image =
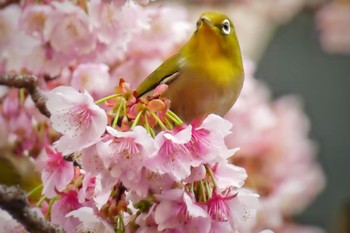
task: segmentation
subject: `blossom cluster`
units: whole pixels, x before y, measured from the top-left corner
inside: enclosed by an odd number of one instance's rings
[[[46,147],[38,160],[38,166],[42,173],[43,195],[50,201],[46,202],[51,221],[64,227],[67,232],[86,231],[111,232],[115,229],[130,232],[161,232],[165,231],[188,232],[244,232],[253,225],[258,204],[258,195],[242,187],[247,176],[245,170],[228,162],[228,158],[235,154],[237,149],[228,149],[223,139],[230,133],[231,123],[216,115],[210,115],[201,121],[195,121],[187,126],[168,109],[167,100],[159,99],[159,94],[167,89],[162,86],[156,89],[154,95],[145,99],[137,99],[127,83],[121,81],[115,93],[95,102],[88,92],[78,92],[74,88],[66,86],[57,87],[48,93],[47,106],[51,114],[50,120],[54,129],[61,133],[61,137],[50,147]],[[75,153],[75,159],[80,165],[80,169],[74,168],[73,163],[65,161],[63,157]],[[157,126],[161,127],[161,131],[154,133]],[[97,104],[105,105],[102,109]]]
[[[79,88],[85,88],[84,84],[94,80],[90,77],[74,79],[75,84],[70,82],[65,74],[70,73],[76,69],[78,65],[92,63],[108,65],[116,83],[119,75],[128,76],[132,83],[132,77],[137,75],[142,80],[150,69],[154,69],[173,49],[185,39],[190,28],[183,9],[178,7],[143,7],[134,1],[114,1],[93,0],[89,1],[82,1],[80,5],[70,1],[44,1],[39,4],[24,1],[22,5],[13,4],[8,6],[0,11],[0,26],[2,34],[0,41],[0,72],[24,71],[39,75],[43,75],[50,79],[59,78],[60,83],[76,86],[80,84]],[[137,74],[131,75],[133,65],[143,66],[145,70],[139,69]],[[80,76],[89,71],[82,67],[76,76]],[[100,88],[106,87],[102,83]]]
[[[146,1],[111,1],[93,0],[91,1],[82,1],[83,5],[70,1],[46,1],[38,2],[24,1],[20,4],[11,4],[0,10],[0,73],[30,73],[39,76],[39,85],[42,90],[50,90],[60,85],[67,85],[79,90],[86,90],[95,98],[100,98],[112,93],[115,86],[110,83],[118,83],[119,77],[127,77],[129,83],[135,86],[167,56],[182,43],[186,37],[189,27],[184,9],[172,7],[155,7],[151,6],[143,7],[139,3],[146,4]],[[36,158],[39,152],[45,145],[53,142],[59,136],[51,128],[47,121],[35,108],[33,103],[26,92],[13,90],[0,85],[1,110],[0,121],[3,126],[0,130],[0,146],[8,148],[17,155],[29,155]]]

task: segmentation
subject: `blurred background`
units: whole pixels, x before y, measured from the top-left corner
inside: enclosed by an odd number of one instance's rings
[[[350,177],[350,170],[348,166],[350,150],[349,138],[350,126],[350,107],[349,103],[350,97],[349,87],[350,83],[350,56],[345,54],[335,54],[327,53],[319,44],[320,32],[316,30],[314,12],[309,10],[304,10],[287,24],[279,27],[260,60],[257,71],[256,77],[266,82],[276,97],[289,93],[293,93],[301,96],[305,107],[305,111],[311,122],[310,137],[318,143],[319,148],[317,158],[326,174],[327,182],[325,189],[311,205],[301,214],[297,218],[299,222],[315,224],[322,227],[330,232],[349,232],[349,193],[349,183],[346,177]],[[347,226],[346,230],[341,228]]]

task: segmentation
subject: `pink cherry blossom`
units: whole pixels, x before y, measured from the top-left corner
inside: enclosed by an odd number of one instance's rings
[[[91,146],[82,150],[82,154],[81,159],[82,167],[86,173],[87,172],[85,179],[90,179],[94,177],[93,195],[93,199],[98,209],[100,209],[105,203],[111,193],[113,186],[119,181],[109,173],[111,171],[106,168],[102,159],[100,155],[97,151],[96,144]]]
[[[8,92],[6,97],[2,100],[1,107],[1,118],[7,122],[3,124],[2,132],[4,136],[3,144],[9,143],[9,145],[16,145],[15,151],[19,155],[25,155],[36,146],[36,143],[40,144],[40,140],[33,136],[35,136],[37,132],[34,128],[38,122],[34,121],[33,113],[32,109],[20,100],[18,91],[11,89]]]
[[[57,195],[57,191],[61,191],[65,190],[67,185],[72,181],[74,174],[74,168],[72,163],[65,161],[61,153],[55,151],[48,147],[44,150],[43,150],[37,162],[37,165],[41,172],[41,176],[43,184],[43,189],[42,193],[49,198],[53,198]]]
[[[93,97],[97,98],[101,98],[106,95],[112,92],[114,87],[110,84],[109,68],[107,65],[100,63],[89,63],[85,64],[81,64],[76,67],[72,75],[71,86],[78,90],[85,90],[89,92]]]
[[[49,42],[52,49],[64,57],[72,59],[75,56],[79,57],[87,55],[95,49],[96,43],[96,38],[94,33],[93,33],[89,23],[89,18],[82,8],[81,8],[70,1],[56,2],[58,1],[50,3],[54,8],[54,10],[45,21],[44,36],[45,41]]]
[[[151,170],[157,173],[164,174],[168,174],[176,180],[180,180],[185,178],[189,176],[190,174],[191,163],[193,162],[191,155],[187,148],[186,144],[190,141],[191,137],[191,133],[192,127],[188,126],[178,132],[172,131],[167,132],[163,131],[158,134],[155,139],[155,144],[158,150],[157,154],[150,159],[146,166]]]
[[[212,222],[216,222],[212,227],[211,232],[219,232],[218,229],[228,229],[228,223],[231,229],[230,232],[248,232],[254,226],[255,220],[255,216],[257,211],[258,205],[258,195],[249,191],[244,189],[240,189],[239,191],[235,191],[227,190],[222,194],[218,194],[214,192],[213,196],[209,199],[207,203],[208,207],[208,212],[212,219]]]
[[[51,47],[47,44],[39,44],[34,46],[33,46],[29,53],[23,56],[23,67],[38,75],[47,74],[53,77],[59,76],[63,70],[67,65],[67,60],[57,56],[54,56],[54,52]],[[35,57],[35,59],[32,58]]]
[[[61,194],[61,198],[55,202],[52,206],[51,211],[51,219],[50,219],[52,223],[62,226],[64,230],[68,233],[72,233],[76,232],[76,228],[79,224],[79,219],[73,216],[67,216],[68,213],[81,207],[81,203],[80,205],[77,198],[77,193],[72,190],[67,193],[63,193]]]
[[[147,25],[139,29],[131,39],[126,52],[127,59],[116,68],[113,72],[113,76],[117,78],[121,76],[126,78],[126,79],[132,86],[136,86],[161,64],[164,59],[165,59],[175,52],[189,37],[192,26],[187,19],[189,17],[185,7],[175,6],[170,7],[165,5],[161,7],[149,5],[143,9],[143,14],[148,18]]]
[[[164,231],[160,231],[157,229],[157,225],[154,219],[154,213],[155,205],[153,205],[148,212],[149,213],[142,213],[135,219],[135,223],[139,225],[141,227],[135,232],[138,233],[159,233]]]
[[[82,207],[80,208],[72,211],[68,213],[65,217],[74,217],[78,219],[79,219],[80,223],[75,227],[75,231],[78,232],[88,232],[109,233],[113,233],[115,232],[112,226],[107,222],[97,215],[91,207]]]
[[[199,165],[201,166],[193,167],[191,168],[191,172],[190,177],[189,175],[186,179],[182,180],[187,183],[193,183],[193,182],[201,180],[205,178],[206,174],[206,169],[204,165]]]
[[[81,93],[77,92],[74,88],[61,86],[54,89],[48,93],[47,107],[51,114],[50,120],[54,129],[63,134],[56,146],[58,150],[64,154],[67,154],[81,150],[97,142],[102,134],[104,133],[107,123],[107,117],[105,111],[94,104],[93,100],[88,92]]]
[[[325,51],[332,53],[349,54],[350,52],[350,30],[348,26],[350,22],[350,4],[344,4],[341,2],[331,2],[326,4],[317,12],[316,19],[317,26],[320,31],[320,41],[322,46]]]
[[[210,224],[209,217],[207,213],[203,207],[199,206],[187,193],[182,190],[178,189],[171,189],[173,190],[166,191],[156,197],[160,200],[159,204],[156,208],[154,217],[155,221],[158,225],[158,229],[159,231],[176,229],[176,232],[209,232]]]
[[[232,164],[224,163],[216,163],[211,169],[216,180],[216,184],[218,189],[220,190],[224,190],[231,187],[241,188],[243,186],[245,179],[246,181],[247,175],[246,171],[244,168],[236,166]]]
[[[141,7],[136,4],[132,1],[113,1],[93,0],[88,2],[88,8],[91,25],[95,33],[96,33],[99,44],[98,62],[111,63],[124,57],[130,41],[135,34],[137,32],[148,25],[148,19]]]
[[[29,35],[36,38],[42,40],[40,41],[44,41],[44,31],[46,24],[47,18],[48,20],[49,15],[53,13],[53,9],[50,5],[46,5],[32,4],[34,5],[29,5],[25,6],[20,19],[20,27]]]
[[[96,182],[96,177],[93,176],[89,174],[86,174],[84,177],[82,184],[82,188],[79,190],[78,195],[78,199],[79,203],[84,203],[86,199],[92,199],[94,195]]]
[[[19,27],[19,21],[21,14],[21,9],[19,5],[15,4],[11,4],[5,8],[0,10],[0,29],[1,33],[0,42],[0,64],[3,64],[3,68],[5,72],[16,71],[20,71],[25,64],[23,58],[30,53],[33,47],[40,43],[39,41],[26,35]]]
[[[214,192],[213,196],[209,199],[207,203],[208,207],[208,213],[214,221],[225,222],[227,222],[230,217],[231,213],[231,210],[227,202],[230,200],[234,199],[237,195],[237,193],[226,196],[222,196]]]
[[[78,192],[78,199],[79,203],[83,204],[86,202],[93,202],[92,204],[97,207],[99,211],[103,205],[106,204],[112,190],[112,188],[110,187],[102,186],[101,177],[101,175],[93,176],[92,175],[88,173],[89,174],[85,174],[83,179],[82,186]]]
[[[174,187],[175,183],[174,179],[168,174],[161,174],[153,172],[146,168],[143,168],[142,171],[141,175],[141,179],[137,182],[135,182],[129,181],[128,185],[132,191],[133,193],[137,194],[137,198],[135,199],[143,198],[147,198],[150,193],[153,194],[158,194],[162,192],[160,191],[172,189]]]
[[[93,175],[94,176],[96,176],[104,172],[105,170],[104,164],[102,159],[98,153],[96,148],[96,144],[82,150],[82,154],[81,159],[82,168],[87,172]]]
[[[104,163],[105,168],[109,170],[112,177],[114,177],[122,181],[127,188],[129,184],[137,183],[141,179],[142,173],[141,174],[142,169],[145,165],[146,160],[156,152],[152,137],[147,132],[142,126],[136,126],[135,128],[127,132],[118,131],[110,127],[106,127],[108,132],[111,136],[111,140],[99,142],[97,145],[97,151]]]
[[[230,128],[233,126],[230,122],[214,114],[209,114],[204,120],[201,125],[197,126],[197,123],[192,123],[192,129],[191,140],[185,145],[191,153],[193,157],[193,159],[199,161],[199,163],[207,163],[215,161],[224,161],[235,153],[238,149],[233,149],[229,150],[226,145],[224,138],[231,133]]]

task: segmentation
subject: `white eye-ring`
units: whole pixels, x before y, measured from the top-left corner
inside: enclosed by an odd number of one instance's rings
[[[229,33],[230,35],[231,28],[230,23],[228,19],[225,19],[222,23],[222,31],[223,33],[228,35]]]

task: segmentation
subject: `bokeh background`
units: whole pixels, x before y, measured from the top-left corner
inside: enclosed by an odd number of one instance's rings
[[[342,224],[349,225],[348,204],[350,191],[348,178],[350,174],[349,163],[350,145],[349,141],[350,123],[350,107],[349,103],[350,97],[349,87],[350,83],[350,56],[345,54],[331,54],[324,51],[319,42],[320,32],[316,29],[314,11],[308,10],[302,10],[296,17],[286,24],[278,28],[263,55],[258,66],[256,77],[264,81],[268,84],[275,96],[279,96],[289,93],[293,93],[301,96],[304,102],[305,110],[312,124],[310,136],[317,141],[319,146],[318,159],[322,166],[327,178],[327,186],[319,196],[298,218],[298,222],[315,224],[322,227],[330,232],[349,232],[349,228],[342,230]]]

